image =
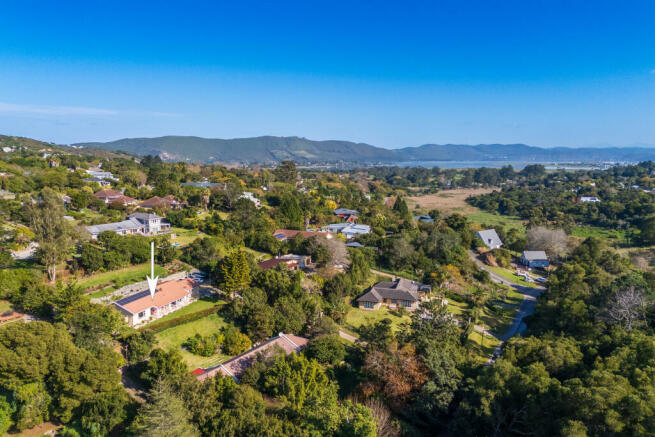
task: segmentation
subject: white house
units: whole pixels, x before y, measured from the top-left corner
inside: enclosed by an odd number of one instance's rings
[[[589,203],[589,202],[593,203],[597,203],[601,201],[598,197],[592,196],[582,196],[579,200],[583,203]]]
[[[355,237],[358,235],[369,234],[371,231],[370,226],[366,225],[358,224],[351,224],[345,228],[340,231],[348,239]]]
[[[370,226],[361,224],[345,223],[334,223],[323,227],[322,230],[329,233],[340,233],[346,236],[347,240],[361,234],[367,234],[371,232]]]
[[[103,179],[108,180],[118,181],[118,177],[117,179],[111,172],[105,171],[99,168],[91,168],[86,170],[86,173],[90,175],[95,178]]]
[[[503,244],[501,240],[495,230],[496,229],[490,229],[488,230],[483,230],[478,232],[477,235],[489,249],[493,249],[500,248]]]
[[[137,326],[158,319],[187,305],[192,302],[192,291],[196,284],[193,280],[188,278],[180,280],[174,280],[161,283],[157,287],[154,297],[152,297],[149,290],[146,290],[113,302],[113,304],[123,316],[125,321],[131,326]]]
[[[252,192],[243,192],[240,196],[239,198],[247,199],[254,203],[254,204],[257,208],[261,207],[261,201],[257,198],[256,198]]]
[[[136,234],[145,235],[157,235],[166,232],[171,229],[168,222],[162,221],[163,217],[150,213],[135,213],[128,216],[129,219],[119,222],[88,226],[86,228],[90,234],[92,239],[96,239],[100,233],[107,231],[111,231],[123,236]]]

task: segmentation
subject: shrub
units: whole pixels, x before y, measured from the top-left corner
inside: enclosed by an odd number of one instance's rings
[[[195,336],[188,338],[184,345],[189,351],[197,355],[208,357],[218,352],[220,347],[224,340],[224,335],[216,333],[211,335],[204,336],[196,332]]]
[[[328,335],[324,336],[318,337],[310,341],[305,352],[308,357],[316,359],[319,362],[323,364],[330,364],[335,365],[343,361],[346,352],[345,347],[338,335]]]
[[[228,327],[223,330],[224,339],[224,343],[223,350],[225,354],[230,355],[237,355],[247,350],[251,347],[252,343],[250,339],[244,334],[240,332],[234,327]]]

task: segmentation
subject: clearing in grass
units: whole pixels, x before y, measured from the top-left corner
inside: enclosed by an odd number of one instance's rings
[[[461,189],[445,190],[432,194],[420,196],[411,196],[406,198],[407,203],[410,211],[426,213],[431,210],[436,209],[440,211],[442,215],[449,215],[455,213],[466,215],[479,210],[475,207],[470,205],[465,201],[468,197],[481,195],[490,193],[495,190],[488,188],[459,188]],[[417,204],[419,208],[416,209]]]

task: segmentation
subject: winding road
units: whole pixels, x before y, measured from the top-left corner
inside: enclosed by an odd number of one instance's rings
[[[487,362],[487,364],[492,364],[498,356],[500,356],[503,344],[512,337],[522,332],[523,322],[524,317],[533,314],[537,303],[537,297],[546,289],[543,287],[527,287],[506,279],[489,270],[485,264],[481,261],[473,251],[469,250],[469,256],[476,264],[479,268],[488,272],[492,281],[513,287],[519,294],[523,295],[523,299],[513,319],[512,323],[505,333],[498,335],[493,334],[500,342]],[[484,332],[490,333],[488,330]]]

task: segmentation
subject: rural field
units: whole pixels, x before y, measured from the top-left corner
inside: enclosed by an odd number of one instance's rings
[[[454,213],[458,213],[464,215],[479,211],[478,208],[469,205],[466,201],[467,197],[490,193],[495,190],[488,188],[460,188],[462,189],[445,190],[437,193],[421,196],[411,196],[406,198],[408,206],[411,212],[416,211],[416,204],[424,212],[434,209],[438,209],[443,214],[448,215]]]
[[[463,189],[446,190],[432,194],[420,196],[412,196],[406,198],[410,211],[414,214],[419,212],[426,213],[433,209],[439,210],[442,216],[447,216],[454,213],[458,213],[464,215],[472,222],[482,225],[495,226],[502,225],[508,228],[524,229],[524,222],[518,217],[505,216],[481,210],[467,203],[466,198],[492,192],[495,189],[487,188],[472,188],[468,189],[462,188]]]

